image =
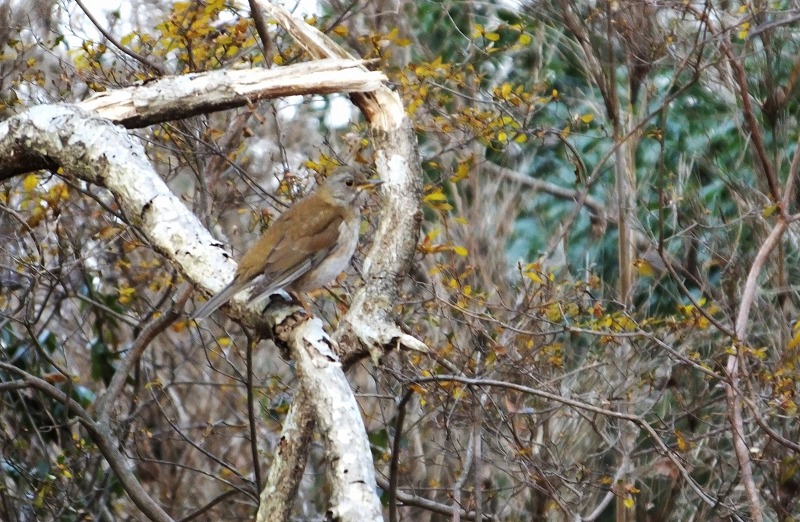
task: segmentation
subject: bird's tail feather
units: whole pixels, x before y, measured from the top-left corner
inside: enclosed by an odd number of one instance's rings
[[[203,319],[207,317],[227,302],[245,286],[241,281],[234,280],[210,299],[193,314],[193,319]]]

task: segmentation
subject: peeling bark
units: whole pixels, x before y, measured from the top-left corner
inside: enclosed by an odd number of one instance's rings
[[[382,72],[366,70],[360,60],[329,59],[307,62],[271,69],[222,70],[163,78],[127,88],[100,93],[79,104],[84,109],[91,110],[128,128],[136,128],[201,114],[243,106],[262,99],[296,95],[342,93],[368,91],[378,88],[386,78]]]

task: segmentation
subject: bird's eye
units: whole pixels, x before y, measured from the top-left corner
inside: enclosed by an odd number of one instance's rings
[[[354,181],[352,178],[348,178],[345,182],[346,186],[351,187],[354,185]]]

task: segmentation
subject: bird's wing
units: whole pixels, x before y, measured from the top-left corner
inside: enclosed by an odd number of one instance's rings
[[[288,286],[301,276],[321,263],[336,246],[340,232],[340,226],[344,218],[344,213],[336,211],[322,211],[312,215],[297,211],[300,207],[292,207],[271,227],[259,241],[267,245],[273,245],[268,255],[263,258],[265,249],[261,249],[261,262],[255,263],[258,252],[257,244],[243,258],[239,268],[243,273],[252,274],[251,283],[254,287],[251,293],[251,300],[255,300]]]
[[[252,289],[248,301],[252,302],[264,297],[266,297],[288,286],[315,266],[322,262],[331,250],[321,250],[308,257],[301,263],[288,270],[278,273],[265,274],[257,277],[252,281]]]

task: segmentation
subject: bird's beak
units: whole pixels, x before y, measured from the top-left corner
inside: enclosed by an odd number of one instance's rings
[[[384,181],[379,179],[371,179],[357,185],[357,189],[360,191],[371,191],[375,189],[384,183]]]

